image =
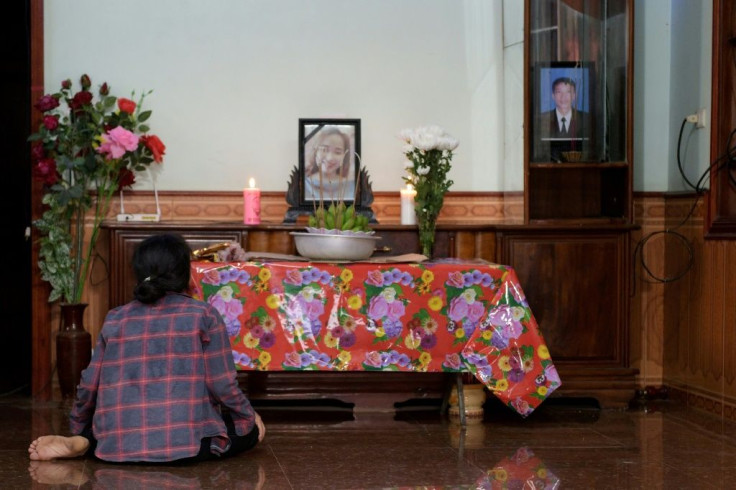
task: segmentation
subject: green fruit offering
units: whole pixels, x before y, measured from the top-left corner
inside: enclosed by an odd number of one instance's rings
[[[333,202],[326,209],[322,206],[316,209],[313,214],[309,216],[308,221],[309,226],[315,228],[324,228],[328,230],[338,230],[360,232],[367,232],[372,231],[369,225],[369,219],[364,215],[357,213],[354,205],[347,206],[342,202],[336,204]]]

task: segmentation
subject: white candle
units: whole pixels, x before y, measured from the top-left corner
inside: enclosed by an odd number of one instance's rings
[[[254,178],[250,178],[249,183],[249,188],[245,188],[243,192],[244,198],[244,224],[260,224],[260,189],[256,188]]]
[[[416,224],[415,201],[416,191],[411,184],[407,184],[406,188],[402,188],[400,191],[401,197],[401,225],[412,225]]]

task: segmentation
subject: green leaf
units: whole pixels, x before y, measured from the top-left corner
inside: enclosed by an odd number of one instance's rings
[[[148,125],[144,125],[142,124],[138,126],[138,131],[145,133],[149,131],[150,131],[150,127]]]
[[[143,122],[149,119],[152,113],[153,112],[149,110],[141,112],[138,116],[138,120],[139,122]],[[143,130],[142,128],[141,131],[148,131],[148,129]]]

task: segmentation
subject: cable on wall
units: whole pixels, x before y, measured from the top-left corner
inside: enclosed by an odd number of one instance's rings
[[[636,280],[636,259],[638,254],[640,266],[652,280],[646,282],[659,283],[668,283],[676,281],[685,276],[692,267],[694,259],[692,244],[685,236],[677,231],[681,227],[690,219],[696,208],[700,198],[708,189],[704,184],[710,175],[711,171],[715,169],[716,173],[728,168],[729,181],[736,189],[736,180],[733,174],[733,170],[736,166],[736,149],[734,145],[734,138],[736,134],[736,128],[732,130],[727,140],[726,151],[712,162],[699,178],[696,183],[692,183],[684,173],[681,152],[682,137],[685,126],[690,121],[684,118],[679,133],[676,152],[678,169],[683,179],[688,186],[695,191],[696,197],[687,215],[676,226],[649,233],[639,240],[634,250],[634,276]],[[672,275],[663,277],[656,275],[646,263],[644,248],[651,238],[659,235],[674,237],[685,249],[688,256],[684,269]],[[632,297],[635,293],[636,287],[636,281],[633,282]]]

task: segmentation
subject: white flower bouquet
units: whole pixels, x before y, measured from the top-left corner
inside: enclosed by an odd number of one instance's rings
[[[433,252],[436,221],[443,204],[445,194],[454,182],[446,177],[450,170],[453,153],[459,144],[458,140],[451,136],[441,127],[432,125],[420,127],[415,129],[403,129],[400,134],[405,144],[403,150],[407,160],[405,164],[407,175],[402,178],[406,183],[411,184],[416,190],[415,203],[420,243],[424,255],[431,257]]]

